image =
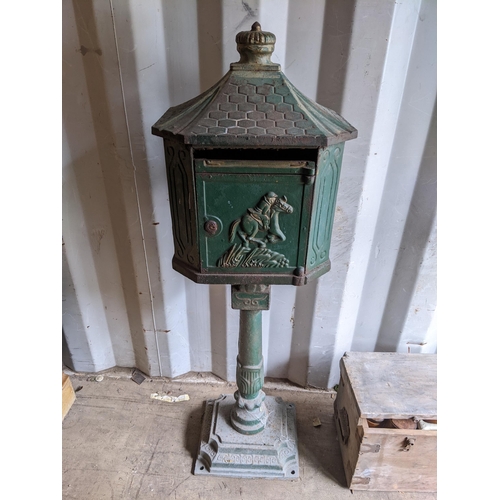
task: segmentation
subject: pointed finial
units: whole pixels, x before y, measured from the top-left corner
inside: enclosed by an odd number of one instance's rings
[[[261,25],[257,22],[256,22],[252,25],[251,30],[252,31],[261,31]]]

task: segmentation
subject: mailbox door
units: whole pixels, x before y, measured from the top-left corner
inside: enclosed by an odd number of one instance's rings
[[[296,268],[305,266],[308,232],[310,224],[314,175],[314,165],[309,162],[299,162],[295,164],[288,162],[210,162],[196,159],[196,181],[201,269],[202,273],[226,275],[231,274],[292,274]]]

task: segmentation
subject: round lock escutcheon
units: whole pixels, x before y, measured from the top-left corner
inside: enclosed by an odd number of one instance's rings
[[[204,226],[204,230],[206,234],[206,235],[211,237],[220,234],[220,233],[222,229],[222,223],[219,218],[218,218],[214,216],[207,216],[205,219]]]
[[[218,229],[218,225],[216,221],[212,220],[210,220],[206,222],[204,226],[206,232],[212,235],[216,234]]]

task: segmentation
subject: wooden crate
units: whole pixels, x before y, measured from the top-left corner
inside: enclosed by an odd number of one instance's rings
[[[437,491],[437,430],[389,428],[393,424],[411,423],[410,419],[437,422],[437,356],[432,354],[373,353],[347,352],[340,361],[341,376],[334,408],[335,419],[348,487],[352,490],[403,491]],[[374,421],[383,419],[382,424]]]
[[[75,400],[76,396],[70,379],[68,375],[62,372],[62,421],[64,419]]]

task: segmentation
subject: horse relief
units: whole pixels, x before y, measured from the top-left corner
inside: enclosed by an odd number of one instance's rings
[[[288,214],[293,213],[293,207],[287,203],[286,196],[279,197],[276,193],[270,192],[263,196],[256,206],[248,209],[246,214],[232,222],[229,229],[229,240],[232,244],[237,236],[241,239],[241,244],[235,243],[230,248],[217,262],[218,267],[288,267],[289,262],[284,255],[267,249],[267,245],[285,241],[286,237],[279,225],[279,213]],[[252,248],[251,244],[257,245]]]

